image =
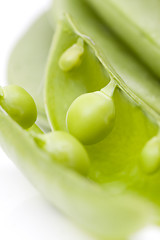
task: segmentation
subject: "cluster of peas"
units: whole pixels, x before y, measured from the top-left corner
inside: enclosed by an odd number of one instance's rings
[[[67,114],[66,121],[67,126],[69,133],[61,131],[54,131],[49,133],[43,134],[35,134],[32,136],[35,140],[36,143],[53,157],[53,159],[64,165],[68,166],[74,169],[80,173],[86,175],[88,171],[90,164],[89,157],[85,148],[82,143],[86,144],[90,144],[95,143],[103,139],[106,135],[112,128],[115,114],[115,109],[113,101],[110,97],[106,95],[102,92],[95,92],[93,93],[85,94],[76,99],[70,107]],[[36,105],[33,99],[29,93],[20,86],[12,85],[1,88],[0,95],[0,104],[4,111],[22,127],[25,129],[29,129],[35,122],[37,118],[37,110]],[[99,118],[99,122],[97,121]],[[96,115],[98,118],[97,120]]]
[[[89,169],[90,164],[90,160],[84,145],[96,144],[104,139],[111,131],[114,125],[115,117],[115,107],[113,97],[114,92],[117,86],[114,80],[111,80],[107,86],[99,91],[84,94],[79,97],[73,102],[68,110],[66,117],[66,127],[69,132],[55,131],[45,134],[37,134],[32,136],[37,144],[41,148],[52,156],[54,160],[66,166],[74,169],[81,174],[86,175]],[[14,85],[10,85],[0,89],[0,104],[4,111],[22,127],[25,129],[29,129],[35,122],[37,118],[37,110],[36,105],[32,97],[22,87]],[[142,169],[147,173],[152,173],[159,169],[160,165],[160,136],[156,136],[147,143],[142,151],[141,162]],[[73,68],[81,63],[81,57],[84,51],[83,44],[83,40],[78,39],[77,43],[65,51],[60,58],[59,63],[61,70],[65,71],[69,71]]]

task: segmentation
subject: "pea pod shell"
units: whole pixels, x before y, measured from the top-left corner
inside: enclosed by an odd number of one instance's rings
[[[150,223],[156,222],[156,210],[153,205],[133,194],[129,193],[123,196],[120,196],[114,199],[99,187],[73,171],[66,168],[54,162],[52,158],[40,148],[37,145],[29,133],[23,129],[8,116],[0,110],[0,142],[3,149],[38,190],[53,204],[79,225],[99,238],[105,239],[107,238],[117,240],[122,239]]]
[[[119,37],[128,45],[131,49],[153,72],[160,80],[160,29],[159,25],[160,21],[160,2],[156,0],[139,0],[132,1],[122,0],[85,0],[103,20],[117,35]]]

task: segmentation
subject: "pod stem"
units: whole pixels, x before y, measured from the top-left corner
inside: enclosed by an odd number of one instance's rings
[[[117,82],[116,84],[115,80],[111,79],[111,80],[105,87],[100,90],[102,92],[106,95],[110,97],[112,97],[114,93],[116,86],[117,88]]]

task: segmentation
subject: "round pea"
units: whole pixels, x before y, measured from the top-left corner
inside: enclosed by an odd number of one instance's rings
[[[37,110],[36,105],[33,99],[26,90],[19,86],[15,85],[8,85],[2,89],[0,100],[0,106],[4,109],[6,113],[11,116],[12,120],[13,119],[20,125],[24,128],[26,129],[30,127],[35,123],[37,116]]]
[[[93,144],[98,142],[104,139],[107,134],[112,130],[114,124],[115,114],[115,108],[114,103],[111,97],[108,96],[101,92],[93,92],[95,93],[90,93],[84,94],[77,98],[71,105],[67,113],[66,120],[66,122],[67,128],[69,132],[83,143],[86,144]]]
[[[142,151],[141,158],[141,166],[143,171],[148,174],[151,174],[159,170],[160,166],[160,139],[159,137],[155,137],[148,141],[147,143],[143,149]]]
[[[47,134],[43,134],[42,136],[43,140],[43,144],[41,144],[42,148],[46,151],[52,156],[54,160],[63,165],[73,169],[82,174],[85,175],[87,174],[90,165],[90,161],[87,153],[83,145],[76,139],[71,135],[68,133],[61,131],[56,131]]]

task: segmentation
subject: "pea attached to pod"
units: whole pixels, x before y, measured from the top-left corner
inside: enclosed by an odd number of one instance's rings
[[[84,52],[84,43],[82,39],[80,38],[79,38],[76,43],[69,48],[64,52],[60,58],[59,62],[59,66],[61,69],[62,70],[66,72],[71,70],[75,67],[79,65],[81,62],[81,58]]]
[[[114,102],[112,96],[116,87],[116,83],[112,80],[107,86],[100,91],[89,93],[84,94],[79,97],[73,102],[68,110],[66,118],[66,123],[68,131],[74,136],[78,139],[84,144],[93,144],[98,142],[104,139],[107,134],[111,131],[114,125],[115,113],[115,107]]]
[[[29,93],[23,88],[19,86],[15,85],[10,85],[3,87],[0,88],[0,105],[7,114],[20,125],[24,128],[26,129],[30,127],[35,123],[37,116],[37,110],[36,105],[33,99]]]
[[[86,175],[88,171],[90,164],[90,162],[89,157],[85,148],[78,140],[68,133],[67,132],[59,131],[54,131],[56,132],[52,132],[45,134],[39,134],[41,135],[34,136],[34,138],[37,144],[44,150],[50,154],[54,161],[56,161],[61,164],[75,170],[81,174]]]

